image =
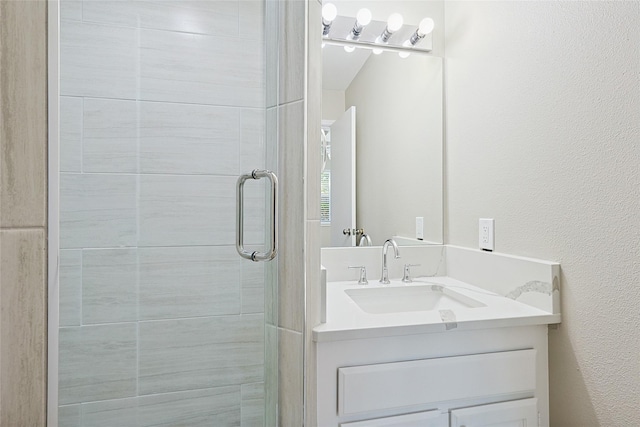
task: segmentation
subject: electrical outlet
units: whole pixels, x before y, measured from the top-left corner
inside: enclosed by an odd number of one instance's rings
[[[494,219],[481,218],[479,221],[479,245],[480,249],[488,251],[494,251]]]
[[[424,217],[416,217],[416,239],[421,240],[425,239],[424,238]]]

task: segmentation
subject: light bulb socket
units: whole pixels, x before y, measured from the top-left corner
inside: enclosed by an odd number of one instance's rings
[[[387,43],[390,38],[393,34],[393,32],[389,31],[388,27],[388,25],[379,37],[381,43]]]
[[[329,34],[331,27],[333,21],[327,21],[323,18],[322,22],[323,26],[323,34],[322,32],[323,37],[325,37]]]
[[[350,40],[358,40],[360,37],[364,28],[364,26],[362,25],[356,20],[349,36]]]
[[[412,35],[409,40],[409,41],[411,44],[411,46],[414,46],[425,37],[425,34],[420,35],[419,30],[416,30]]]

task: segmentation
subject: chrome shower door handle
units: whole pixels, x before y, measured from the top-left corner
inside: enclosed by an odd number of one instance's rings
[[[237,251],[241,257],[257,262],[260,261],[270,261],[276,257],[278,248],[278,180],[276,174],[268,170],[260,170],[256,169],[251,172],[240,176],[237,181],[236,188],[236,247]],[[263,178],[269,178],[271,186],[270,190],[271,200],[270,208],[271,220],[271,226],[270,233],[271,247],[268,252],[248,251],[244,248],[244,185],[247,180],[252,179],[257,180]]]

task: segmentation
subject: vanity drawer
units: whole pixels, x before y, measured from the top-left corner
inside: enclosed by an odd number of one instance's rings
[[[338,370],[338,415],[345,415],[377,410],[382,410],[466,399],[483,398],[495,396],[503,398],[524,393],[533,394],[536,387],[536,349],[523,350],[419,360],[340,368]]]

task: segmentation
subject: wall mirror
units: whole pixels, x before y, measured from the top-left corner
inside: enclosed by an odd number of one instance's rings
[[[371,49],[326,43],[322,50],[323,69],[322,74],[322,158],[323,163],[321,198],[322,246],[354,246],[360,244],[361,235],[344,234],[344,230],[361,230],[369,237],[373,245],[380,245],[388,238],[395,237],[399,244],[440,244],[443,240],[443,73],[438,26],[441,22],[441,2],[389,1],[334,1],[339,15],[355,17],[362,7],[370,9],[374,20],[386,21],[390,13],[398,12],[403,15],[405,23],[417,25],[427,15],[436,21],[431,54],[413,53],[401,56],[396,50],[374,54]],[[416,218],[423,218],[423,240],[416,239]]]

